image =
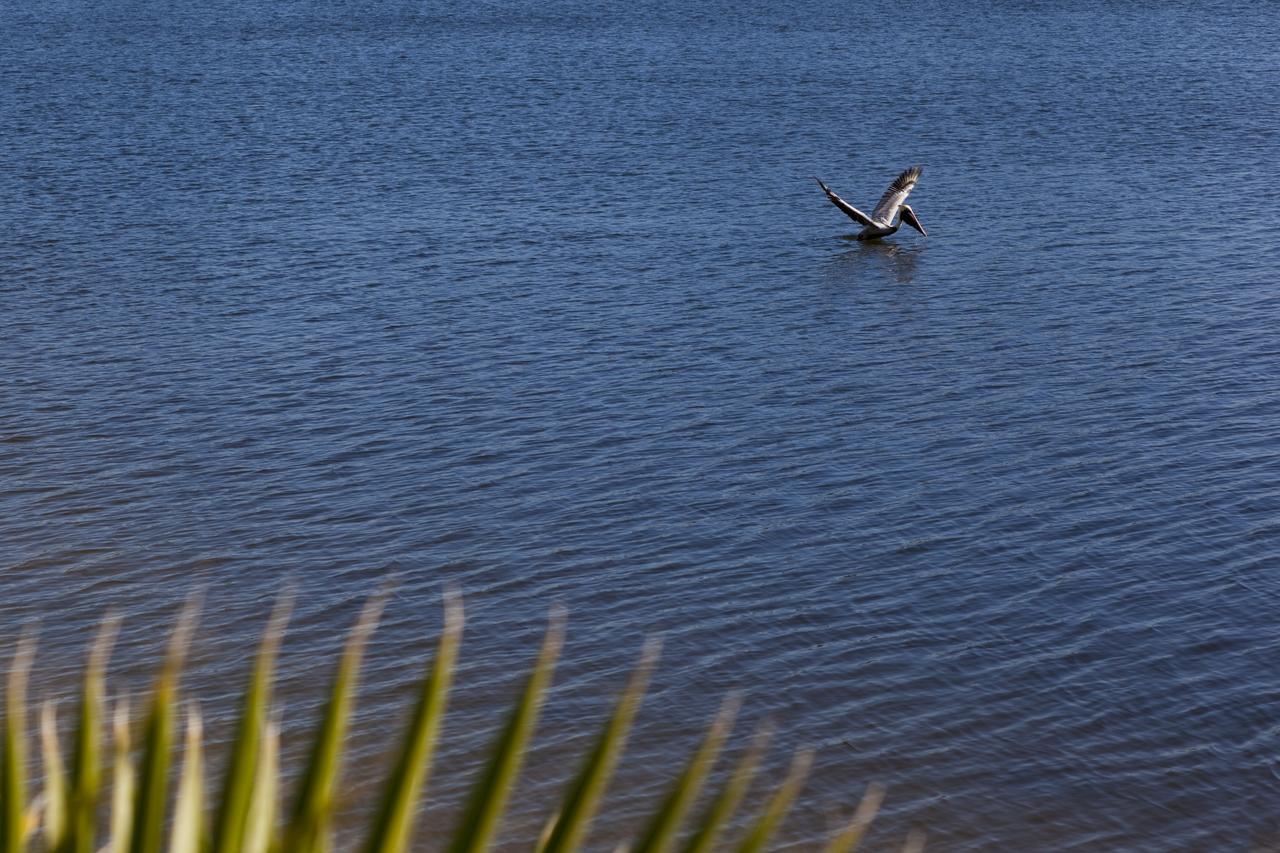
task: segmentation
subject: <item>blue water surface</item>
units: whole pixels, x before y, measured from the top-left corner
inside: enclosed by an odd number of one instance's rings
[[[400,578],[372,655],[349,790],[370,786],[436,629],[444,585],[462,589],[470,615],[445,767],[467,768],[531,657],[549,605],[564,602],[570,625],[564,663],[503,844],[514,847],[536,829],[648,634],[665,637],[663,659],[598,840],[625,835],[647,812],[727,690],[746,692],[739,744],[757,719],[777,722],[771,773],[799,746],[817,749],[812,781],[783,834],[806,849],[847,815],[870,780],[889,786],[871,848],[895,849],[910,826],[925,826],[936,850],[1247,850],[1280,843],[1280,172],[1280,59],[1273,3],[852,3],[502,2],[2,2],[0,6],[0,607],[6,639],[41,618],[40,696],[69,696],[91,629],[108,607],[124,615],[119,690],[140,688],[180,601],[202,587],[205,607],[188,683],[221,733],[271,598],[289,581],[299,596],[283,663],[286,750],[300,755],[335,649],[363,599],[389,574]],[[868,208],[901,168],[925,164],[911,202],[928,230],[866,245],[811,179]],[[463,771],[437,773],[423,839],[438,839],[468,778]]]

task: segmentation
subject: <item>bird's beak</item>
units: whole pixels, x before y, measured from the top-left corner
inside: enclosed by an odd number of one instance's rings
[[[911,227],[916,230],[924,236],[927,236],[927,233],[916,216],[914,212],[909,206],[903,205],[901,213],[902,220]]]

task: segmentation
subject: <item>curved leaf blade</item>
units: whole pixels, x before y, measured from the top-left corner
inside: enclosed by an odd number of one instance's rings
[[[168,778],[172,757],[172,745],[179,678],[195,625],[197,610],[196,600],[192,599],[185,607],[171,636],[166,657],[152,693],[150,707],[144,724],[141,761],[137,775],[137,786],[133,810],[130,849],[133,853],[160,853],[165,825]]]
[[[242,850],[246,853],[267,853],[271,849],[276,821],[278,794],[280,725],[278,719],[266,723],[258,758],[252,801],[246,819],[245,838]]]
[[[664,853],[674,843],[678,829],[687,811],[695,800],[731,729],[741,704],[740,696],[730,695],[723,703],[702,743],[690,759],[688,764],[635,846],[635,853]]]
[[[170,853],[200,853],[203,841],[204,782],[202,746],[203,729],[202,720],[198,707],[193,706],[188,713],[186,732],[184,760],[180,778],[171,837]]]
[[[300,779],[295,800],[281,846],[290,853],[303,853],[323,849],[333,806],[334,792],[341,767],[341,757],[348,722],[354,707],[354,698],[365,648],[378,623],[390,591],[384,588],[366,603],[348,637],[311,750],[307,765]]]
[[[57,850],[63,841],[66,830],[66,819],[68,810],[67,789],[57,731],[56,706],[52,699],[42,705],[40,725],[44,780],[44,833],[46,850]]]
[[[587,833],[608,783],[624,749],[633,722],[645,694],[661,648],[660,640],[651,640],[646,645],[624,691],[577,777],[569,789],[558,815],[543,834],[543,841],[538,845],[539,853],[565,853],[579,849]]]
[[[694,833],[683,848],[684,853],[705,853],[713,848],[717,839],[736,812],[756,773],[772,733],[768,726],[761,726],[757,731],[750,746],[739,761],[721,793],[710,805],[696,826]]]
[[[66,853],[93,853],[96,836],[96,817],[102,777],[102,711],[105,700],[105,670],[119,626],[119,619],[109,615],[102,623],[91,647],[80,699],[78,722],[73,742],[70,781],[68,829],[63,849]]]
[[[259,651],[245,694],[236,736],[231,749],[219,807],[213,827],[212,853],[237,853],[243,848],[246,823],[254,793],[254,784],[258,769],[260,744],[270,708],[275,662],[292,606],[293,596],[288,591],[279,597],[263,633]]]
[[[805,778],[812,763],[813,754],[809,749],[796,754],[787,777],[771,799],[739,847],[740,853],[756,853],[764,848],[782,821],[803,784]]]
[[[113,722],[113,783],[109,850],[113,853],[123,853],[127,850],[132,829],[134,796],[136,786],[135,773],[131,756],[131,742],[128,701],[122,699],[116,706]]]
[[[851,853],[855,849],[876,815],[884,798],[884,789],[877,785],[871,785],[867,789],[849,825],[830,841],[825,849],[825,853]]]
[[[408,723],[397,763],[389,777],[365,850],[369,853],[396,853],[409,849],[413,823],[421,790],[425,787],[438,734],[445,711],[464,621],[464,615],[460,597],[450,591],[445,598],[444,624],[433,665],[424,678],[416,705]]]
[[[18,644],[9,672],[5,691],[3,731],[0,735],[0,850],[4,853],[20,853],[24,846],[25,832],[27,738],[26,705],[27,682],[35,650],[35,641],[31,634],[25,632]]]
[[[473,789],[449,848],[450,853],[470,853],[487,850],[499,825],[515,778],[521,765],[548,685],[564,639],[564,611],[555,609],[541,649],[521,697],[495,743],[491,758]]]

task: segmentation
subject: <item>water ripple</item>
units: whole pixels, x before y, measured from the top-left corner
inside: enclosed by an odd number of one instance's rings
[[[726,691],[747,691],[746,727],[768,716],[780,723],[779,748],[819,747],[811,795],[788,832],[800,844],[838,822],[871,779],[891,785],[874,844],[888,845],[918,823],[946,850],[1248,849],[1280,838],[1274,559],[1280,492],[1272,425],[1280,408],[1277,369],[1276,87],[1268,10],[1217,3],[1055,8],[986,3],[962,11],[925,0],[886,14],[852,16],[837,3],[709,8],[437,3],[429,10],[239,2],[226,9],[179,2],[141,14],[64,0],[8,13],[0,182],[0,497],[6,625],[42,618],[39,693],[68,694],[93,627],[108,607],[126,616],[116,690],[143,689],[177,606],[195,588],[207,603],[189,682],[207,704],[212,738],[225,738],[248,652],[282,583],[296,585],[300,604],[282,659],[287,751],[297,756],[341,635],[382,577],[400,578],[367,673],[351,790],[360,802],[386,752],[385,734],[428,655],[446,581],[465,589],[470,617],[445,769],[423,833],[437,839],[536,641],[553,600],[571,609],[568,651],[507,837],[531,832],[585,743],[581,720],[600,720],[648,634],[663,634],[666,652],[612,807],[614,837],[635,826]],[[853,198],[871,199],[907,161],[929,164],[913,200],[931,234],[861,245],[808,179],[816,172]],[[1226,188],[1242,188],[1218,233],[1193,227]],[[857,67],[898,68],[893,100],[857,81]]]

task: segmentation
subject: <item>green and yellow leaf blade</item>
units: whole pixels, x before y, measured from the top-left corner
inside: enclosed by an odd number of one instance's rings
[[[853,853],[878,811],[884,797],[884,789],[877,785],[871,785],[867,789],[849,824],[829,842],[825,849],[825,853]]]
[[[376,813],[365,849],[366,853],[397,853],[410,849],[411,835],[420,793],[426,784],[441,723],[444,715],[464,623],[464,615],[460,597],[453,593],[446,593],[443,628],[432,667],[424,677],[418,699],[406,728],[405,736]]]
[[[58,850],[65,838],[68,809],[67,786],[58,739],[56,705],[51,699],[42,704],[40,726],[44,786],[43,799],[43,826],[44,842],[46,850]]]
[[[564,612],[556,608],[553,614],[540,651],[520,698],[496,740],[490,759],[473,788],[449,847],[450,853],[475,853],[487,850],[496,833],[531,736],[564,639]]]
[[[690,759],[685,769],[633,848],[634,853],[665,853],[674,843],[683,818],[695,800],[729,733],[741,704],[740,696],[730,695],[724,702],[702,743]]]
[[[699,821],[695,824],[693,833],[683,848],[684,853],[704,853],[713,849],[717,840],[733,818],[758,770],[760,763],[772,734],[771,727],[761,726],[754,736],[751,743],[738,762],[719,795],[711,803]]]
[[[27,743],[26,700],[27,684],[35,650],[34,636],[26,632],[19,641],[9,670],[4,697],[4,718],[0,739],[0,852],[5,853],[22,853],[28,829],[26,814],[26,781]]]
[[[346,642],[313,743],[307,764],[299,780],[296,796],[284,834],[282,848],[293,853],[312,853],[324,850],[333,808],[334,793],[341,768],[341,759],[348,723],[354,707],[354,699],[364,652],[370,638],[377,625],[389,594],[385,588],[366,603]]]
[[[72,747],[67,831],[61,853],[94,853],[96,840],[96,817],[102,778],[103,709],[105,701],[105,670],[119,627],[119,619],[109,615],[101,625],[91,646],[81,693],[78,719]]]
[[[807,775],[813,759],[813,752],[804,750],[795,755],[788,774],[783,783],[777,790],[748,832],[738,848],[739,853],[756,853],[763,850],[778,828],[799,792]]]
[[[243,848],[244,853],[268,853],[274,840],[278,798],[280,724],[276,719],[266,723],[258,756],[252,803],[246,817],[245,838]]]
[[[556,817],[540,841],[538,853],[565,853],[579,849],[588,831],[608,783],[621,756],[659,655],[661,644],[655,640],[646,644],[640,660],[614,710],[586,759],[581,771],[570,787]]]
[[[203,734],[202,719],[198,708],[193,706],[188,710],[184,759],[176,801],[169,853],[200,853],[204,844],[203,817],[204,805]]]
[[[253,797],[254,782],[259,766],[259,750],[269,713],[275,662],[292,605],[292,594],[285,593],[280,596],[264,631],[259,650],[245,695],[235,738],[232,745],[212,836],[211,853],[240,853],[244,845],[245,825]]]
[[[125,853],[129,848],[129,840],[132,833],[133,814],[136,783],[136,774],[132,758],[129,705],[128,700],[121,700],[116,706],[113,721],[113,783],[108,850],[112,853]]]
[[[196,621],[197,605],[194,599],[186,605],[172,633],[164,663],[152,691],[149,707],[144,723],[129,846],[131,853],[160,853],[165,825],[169,774],[172,758],[172,746],[179,679]]]

